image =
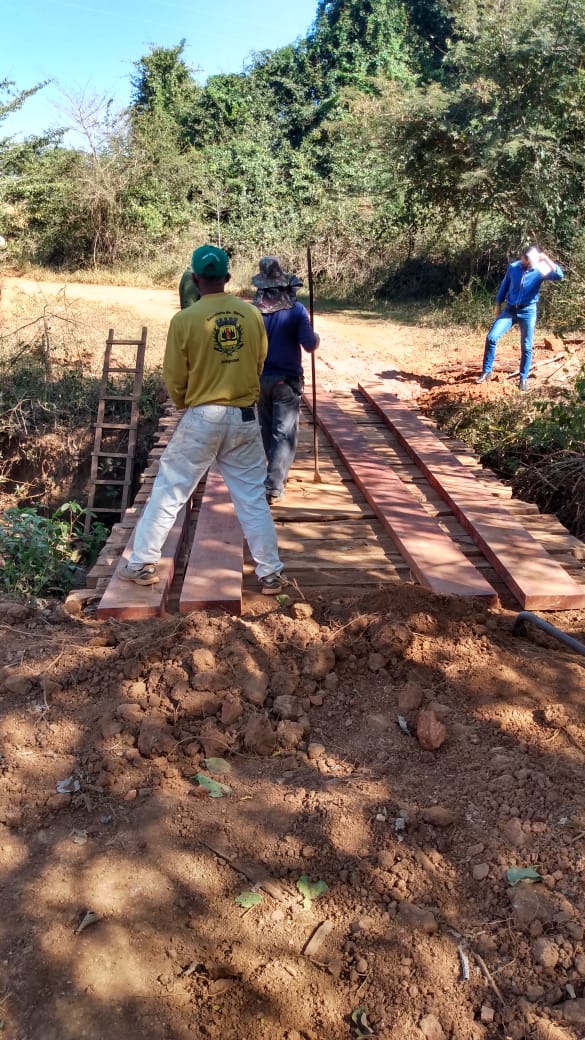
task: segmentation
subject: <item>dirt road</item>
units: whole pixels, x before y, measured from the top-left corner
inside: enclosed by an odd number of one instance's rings
[[[45,317],[56,342],[66,341],[70,346],[74,337],[101,360],[108,329],[114,327],[117,336],[138,336],[144,323],[149,329],[149,362],[154,365],[162,360],[168,324],[178,305],[178,296],[173,291],[75,283],[40,282],[19,278],[5,278],[2,287],[0,315],[5,336],[25,322]],[[467,329],[417,327],[381,316],[373,312],[332,311],[320,312],[317,300],[315,324],[323,340],[318,355],[319,376],[325,384],[333,387],[353,385],[368,374],[378,377],[396,373],[398,384],[405,384],[404,397],[413,392],[405,385],[419,382],[421,377],[428,377],[448,359],[475,370],[481,353],[481,334]],[[18,334],[33,337],[38,333],[38,325],[32,324]]]

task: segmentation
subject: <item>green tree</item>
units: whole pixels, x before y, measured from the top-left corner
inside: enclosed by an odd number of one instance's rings
[[[159,134],[163,129],[165,136],[175,136],[177,147],[188,146],[191,140],[190,130],[193,116],[201,97],[201,90],[195,81],[193,72],[183,59],[186,42],[183,38],[177,46],[168,48],[158,46],[152,47],[149,53],[133,64],[137,72],[131,79],[132,89],[131,114],[136,117],[149,117],[154,118]]]
[[[446,63],[443,83],[406,90],[399,99],[389,94],[380,129],[379,165],[398,164],[405,183],[408,208],[423,213],[426,208],[448,220],[453,216],[466,230],[466,247],[477,249],[480,229],[486,245],[499,242],[503,248],[516,248],[528,237],[536,237],[548,247],[569,249],[578,230],[583,203],[583,166],[585,79],[582,69],[585,38],[585,5],[583,0],[533,0],[523,5],[468,7],[457,23],[458,38]]]
[[[423,79],[440,77],[444,61],[447,56],[455,35],[455,19],[451,4],[444,0],[405,0],[404,7],[407,26],[406,36],[413,65]]]
[[[329,84],[337,86],[356,86],[363,90],[368,90],[370,79],[383,75],[389,78],[408,78],[410,73],[406,39],[407,21],[404,6],[397,0],[319,0],[315,23],[308,39],[309,47],[325,74]]]

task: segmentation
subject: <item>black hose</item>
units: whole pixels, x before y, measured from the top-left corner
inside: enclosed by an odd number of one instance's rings
[[[555,637],[572,649],[581,655],[585,657],[585,645],[536,615],[527,611],[523,611],[516,616],[512,631],[513,635],[518,635],[525,634],[525,622],[529,621],[547,633]]]

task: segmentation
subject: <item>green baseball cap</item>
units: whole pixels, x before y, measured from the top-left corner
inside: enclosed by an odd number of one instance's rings
[[[218,279],[223,278],[227,275],[229,259],[227,253],[223,250],[217,247],[210,245],[204,245],[196,249],[192,255],[191,266],[194,273],[204,278],[213,279]]]

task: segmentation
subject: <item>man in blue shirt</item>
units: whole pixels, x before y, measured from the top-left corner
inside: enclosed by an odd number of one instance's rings
[[[268,351],[260,381],[258,412],[263,442],[268,464],[265,486],[267,500],[271,504],[282,498],[288,474],[296,453],[303,375],[301,348],[312,354],[319,344],[319,337],[313,330],[307,310],[296,298],[296,292],[302,283],[296,276],[283,271],[278,257],[266,256],[259,261],[259,273],[251,279],[257,291],[253,301],[262,313],[268,338]]]
[[[562,269],[537,247],[533,246],[525,250],[519,260],[513,262],[509,265],[496,296],[496,319],[489,330],[486,339],[482,372],[476,382],[481,383],[491,378],[498,340],[515,325],[519,326],[521,338],[521,353],[519,387],[523,391],[527,389],[527,381],[531,366],[533,337],[537,316],[537,305],[541,283],[545,281],[561,281],[564,276]]]

